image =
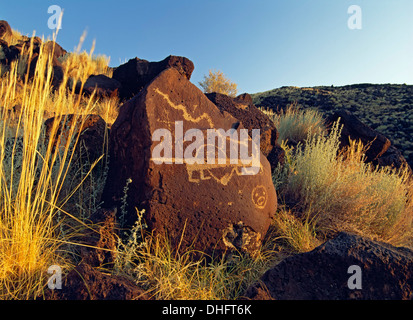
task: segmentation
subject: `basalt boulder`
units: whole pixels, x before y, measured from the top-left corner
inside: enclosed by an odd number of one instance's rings
[[[0,39],[2,39],[7,35],[12,35],[12,30],[8,22],[4,20],[0,20]]]
[[[166,57],[164,60],[157,62],[150,62],[146,60],[137,58],[131,59],[126,63],[119,66],[114,70],[112,78],[120,82],[122,87],[119,92],[119,96],[121,100],[129,99],[135,95],[154,79],[159,74],[164,70],[171,68],[175,68],[180,74],[185,76],[185,78],[189,80],[194,69],[194,65],[192,61],[187,58],[178,56],[171,56]]]
[[[375,241],[356,235],[343,232],[310,252],[295,255],[285,259],[273,268],[267,271],[262,277],[259,282],[247,290],[247,296],[252,299],[263,300],[271,299],[282,300],[413,300],[413,251],[403,247],[395,247],[385,243]]]
[[[8,63],[10,52],[8,45],[8,44],[5,40],[1,40],[0,38],[0,64],[4,65],[8,64]]]
[[[327,122],[332,123],[340,119],[340,123],[343,127],[340,139],[340,146],[344,147],[349,145],[349,139],[356,140],[360,140],[365,146],[369,146],[366,152],[366,162],[371,162],[378,159],[380,157],[388,150],[391,144],[390,140],[383,135],[362,122],[354,115],[350,112],[346,110],[339,110],[327,119]]]
[[[249,136],[248,132],[236,118],[215,106],[196,86],[189,82],[187,77],[173,67],[162,72],[135,97],[122,105],[117,119],[111,128],[110,141],[110,162],[108,175],[103,195],[104,207],[118,207],[118,220],[130,227],[137,218],[136,210],[145,209],[144,219],[149,231],[168,236],[174,248],[184,250],[190,247],[210,254],[219,253],[235,248],[242,251],[253,252],[257,249],[270,224],[277,207],[276,192],[272,183],[270,165],[259,149],[259,144]],[[250,159],[240,151],[247,148]]]
[[[401,151],[396,148],[387,137],[361,122],[357,117],[347,110],[341,110],[336,112],[331,116],[327,118],[327,123],[332,124],[340,119],[340,125],[343,125],[340,140],[340,148],[349,146],[349,140],[359,140],[367,147],[365,162],[381,167],[388,167],[396,169],[401,169],[406,167],[411,177],[413,178],[413,172],[407,161],[402,154]]]
[[[83,89],[83,93],[87,95],[91,95],[95,91],[96,96],[101,98],[106,97],[112,97],[117,96],[121,86],[120,82],[115,79],[110,78],[104,75],[100,74],[101,75],[91,75],[87,80],[84,85]],[[77,83],[75,92],[80,92],[81,84]]]
[[[51,59],[52,69],[52,74],[51,85],[54,90],[59,88],[63,80],[64,74],[63,66],[62,65],[58,59],[54,56]],[[34,54],[31,60],[30,59],[29,74],[29,79],[31,79],[34,77],[36,70],[37,63],[39,58],[39,54]],[[45,78],[46,76],[46,72],[48,71],[45,71]]]
[[[248,128],[250,135],[253,129],[260,129],[261,136],[260,137],[260,149],[266,157],[271,151],[274,144],[275,146],[278,136],[278,132],[273,122],[267,116],[251,103],[249,101],[244,95],[243,98],[233,98],[224,94],[213,92],[215,93],[207,93],[206,96],[221,110],[229,113],[241,122],[247,130]]]

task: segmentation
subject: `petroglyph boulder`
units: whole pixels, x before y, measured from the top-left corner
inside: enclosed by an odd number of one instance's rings
[[[277,207],[276,193],[272,183],[270,165],[259,149],[259,131],[250,137],[247,130],[231,115],[218,109],[204,94],[183,75],[172,67],[161,73],[135,97],[121,106],[119,115],[112,127],[110,137],[110,165],[103,197],[105,208],[118,207],[118,222],[130,227],[136,220],[136,209],[145,209],[144,217],[149,229],[159,234],[167,234],[175,248],[183,250],[189,247],[209,253],[218,253],[234,248],[250,252],[257,248],[266,232]],[[124,193],[125,185],[127,190],[126,197]]]

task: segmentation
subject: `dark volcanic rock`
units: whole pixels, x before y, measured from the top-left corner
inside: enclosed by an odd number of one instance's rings
[[[413,172],[410,166],[407,161],[402,154],[400,150],[393,146],[390,146],[388,150],[380,157],[374,161],[372,163],[381,167],[392,167],[396,169],[401,169],[405,167],[407,167],[407,169],[413,179]]]
[[[12,34],[12,30],[10,26],[7,21],[3,20],[0,20],[0,39],[1,39],[6,35],[10,35]]]
[[[8,43],[5,41],[0,39],[0,64],[6,65],[7,63],[8,65],[8,58],[10,54],[9,47],[8,48]]]
[[[118,67],[114,70],[112,78],[117,80],[121,83],[122,87],[119,94],[121,100],[128,99],[134,96],[160,73],[167,68],[175,68],[180,74],[185,76],[189,80],[194,69],[194,64],[188,59],[184,57],[174,56],[169,56],[160,62],[150,62],[146,60],[135,58],[130,60],[126,63]]]
[[[382,134],[374,130],[360,121],[356,116],[352,115],[349,111],[341,110],[328,117],[327,122],[332,123],[336,121],[340,118],[340,122],[343,126],[342,133],[340,139],[340,148],[345,147],[349,145],[349,139],[356,140],[361,140],[365,146],[369,146],[369,148],[366,152],[366,162],[371,163],[376,166],[385,167],[391,167],[396,169],[400,169],[404,167],[407,167],[411,177],[413,177],[413,172],[407,161],[399,150],[395,146],[391,145],[391,141]]]
[[[246,93],[245,93],[238,95],[236,98],[236,100],[240,101],[241,103],[241,101],[249,105],[252,105],[253,104],[253,100],[250,94]]]
[[[217,163],[217,153],[212,144],[213,160],[206,164],[205,158],[208,152],[202,152],[209,148],[207,138],[208,130],[222,129],[226,131],[233,128],[239,137],[242,127],[238,120],[226,112],[222,112],[194,85],[183,75],[172,67],[164,71],[136,96],[121,106],[119,116],[111,128],[110,141],[110,166],[103,197],[105,207],[120,206],[125,195],[123,191],[129,179],[127,198],[128,209],[125,224],[131,226],[136,220],[136,208],[146,210],[144,218],[150,230],[158,234],[168,234],[175,249],[179,245],[182,250],[189,247],[194,239],[194,249],[209,252],[218,252],[235,247],[241,250],[252,251],[259,245],[269,226],[277,206],[276,193],[272,184],[270,166],[266,159],[259,151],[259,146],[255,145],[256,154],[260,157],[256,175],[247,175],[244,170],[251,170],[251,163],[242,164],[238,159],[233,163],[229,163],[230,145],[229,137],[223,138],[227,145],[224,164]],[[252,143],[247,132],[243,133],[251,149]],[[198,162],[189,163],[187,159],[196,155]],[[163,137],[154,135],[160,133],[158,129],[168,132]],[[188,134],[184,142],[178,138],[183,133]],[[185,160],[179,153],[181,147],[185,155]],[[241,147],[237,138],[236,147]],[[161,146],[165,147],[163,151],[159,151]],[[175,138],[178,142],[175,146]]]
[[[89,95],[96,89],[96,95],[99,97],[110,97],[118,94],[119,89],[120,90],[121,86],[120,82],[115,79],[110,78],[104,75],[91,75],[87,80],[84,85],[83,92]],[[80,91],[80,85],[77,86],[77,91]]]
[[[375,160],[382,156],[387,151],[391,144],[390,140],[380,133],[374,130],[362,122],[350,112],[346,110],[340,110],[335,113],[326,120],[331,123],[336,122],[340,117],[340,125],[343,125],[343,129],[341,135],[341,147],[348,146],[349,144],[349,138],[353,140],[361,140],[364,145],[370,147],[366,152],[366,162],[370,162]]]
[[[273,122],[266,115],[253,105],[251,96],[247,94],[243,94],[235,98],[232,98],[224,94],[216,93],[210,93],[205,95],[222,111],[228,112],[242,123],[244,127],[249,130],[250,136],[253,129],[260,129],[260,147],[261,151],[267,158],[270,163],[272,169],[276,168],[279,163],[284,164],[284,150],[277,144],[278,134],[277,130]]]
[[[261,284],[254,285],[248,290],[247,297],[255,299],[296,300],[346,300],[350,299],[369,300],[413,299],[413,251],[406,248],[397,248],[387,244],[369,240],[362,237],[346,233],[340,233],[337,237],[327,242],[310,252],[297,255],[287,258],[264,274],[261,279]],[[349,266],[358,266],[361,273],[360,284],[361,288],[349,288],[349,284],[358,283],[352,277],[355,271],[349,270]]]
[[[54,89],[58,89],[62,82],[63,81],[64,73],[62,65],[58,59],[56,57],[52,57],[52,79],[51,84]],[[37,63],[39,56],[38,54],[34,54],[31,61],[30,62],[29,75],[29,79],[31,79],[34,77],[37,64]],[[45,73],[47,72],[46,70]]]

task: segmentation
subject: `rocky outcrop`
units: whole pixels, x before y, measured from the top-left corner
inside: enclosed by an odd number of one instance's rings
[[[21,55],[25,55],[27,57],[32,56],[29,62],[29,79],[32,79],[35,73],[38,58],[42,44],[42,40],[38,37],[33,37],[31,38],[24,36],[15,44],[9,46],[7,42],[1,39],[4,35],[12,33],[11,29],[6,21],[0,21],[0,62],[4,67],[5,70],[9,70],[11,62],[17,60]],[[51,82],[52,88],[56,89],[59,87],[63,80],[64,73],[63,68],[58,58],[67,53],[61,46],[53,41],[48,41],[43,46],[43,54],[53,54],[51,58],[52,60],[52,80]],[[29,48],[31,48],[31,52],[29,52]],[[23,70],[26,72],[27,68]]]
[[[164,70],[170,68],[174,68],[182,75],[184,75],[187,80],[189,80],[194,69],[194,65],[192,61],[184,57],[174,56],[169,56],[160,62],[149,62],[149,61],[137,58],[131,59],[126,63],[115,68],[112,78],[120,82],[122,87],[119,93],[120,100],[126,100],[131,98],[146,86],[151,81]]]
[[[269,226],[277,206],[276,192],[272,183],[269,163],[259,150],[259,145],[254,146],[255,161],[242,163],[237,150],[236,160],[230,163],[231,153],[231,145],[240,151],[242,145],[249,145],[250,151],[253,143],[244,127],[243,140],[223,136],[223,143],[227,146],[225,151],[216,143],[207,140],[208,133],[221,129],[228,133],[232,127],[239,138],[243,128],[239,121],[228,113],[220,110],[194,85],[188,81],[187,77],[174,68],[169,68],[161,73],[135,97],[122,105],[117,119],[111,128],[110,141],[110,166],[106,185],[103,194],[104,206],[110,208],[115,205],[118,209],[118,217],[121,222],[121,210],[123,199],[127,199],[127,211],[124,216],[125,224],[130,226],[136,221],[136,208],[146,210],[144,218],[150,230],[170,237],[173,247],[183,250],[191,248],[209,253],[220,252],[233,248],[249,252],[254,251],[259,245]],[[208,149],[212,151],[212,161],[208,161]],[[218,163],[218,156],[224,159],[223,163]],[[127,193],[123,194],[126,186]]]
[[[249,288],[247,294],[249,298],[261,300],[267,299],[284,300],[347,300],[351,299],[366,300],[413,300],[413,251],[406,248],[399,248],[383,243],[370,240],[356,235],[341,232],[337,237],[324,243],[310,252],[295,255],[287,258],[265,273],[258,283]]]
[[[44,45],[43,49],[45,53],[52,54],[53,52],[53,56],[56,58],[58,58],[62,57],[67,54],[67,51],[60,46],[59,44],[54,41],[47,41]]]
[[[408,173],[411,180],[413,180],[413,171],[411,167],[408,163],[404,156],[402,154],[400,150],[395,147],[396,146],[391,145],[387,151],[380,157],[372,162],[373,164],[378,166],[381,167],[389,167],[397,169],[407,168]]]

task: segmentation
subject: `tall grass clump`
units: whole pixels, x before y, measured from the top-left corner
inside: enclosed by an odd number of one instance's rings
[[[396,245],[412,245],[413,216],[412,187],[409,182],[407,168],[398,171],[387,167],[383,168],[375,168],[364,162],[365,148],[361,142],[352,141],[347,149],[340,151],[339,146],[340,129],[337,122],[332,128],[329,135],[313,135],[309,134],[304,144],[299,146],[295,152],[289,164],[289,174],[283,190],[283,196],[299,205],[303,213],[311,208],[312,215],[317,217],[317,230],[325,234],[340,231],[349,231]]]
[[[166,235],[156,235],[144,232],[141,223],[142,212],[138,212],[138,222],[133,229],[125,244],[121,242],[118,248],[117,257],[114,268],[114,272],[126,274],[133,279],[139,287],[143,289],[148,297],[158,300],[216,300],[237,299],[243,296],[247,288],[261,277],[263,273],[279,260],[273,239],[269,237],[257,253],[253,256],[237,253],[232,253],[231,257],[223,256],[216,258],[210,257],[201,252],[189,248],[184,252],[172,247]]]
[[[316,134],[320,134],[324,133],[326,129],[324,120],[321,114],[317,110],[309,109],[301,110],[300,107],[295,104],[291,104],[284,111],[283,109],[278,113],[268,109],[268,110],[260,109],[267,114],[274,123],[279,134],[278,142],[280,143],[287,140],[292,140],[296,142],[302,141],[306,139],[309,132]]]
[[[50,266],[58,264],[64,271],[70,264],[60,250],[62,243],[68,242],[70,235],[61,233],[63,220],[58,218],[63,212],[60,207],[60,194],[65,180],[68,174],[78,138],[75,125],[68,128],[65,135],[58,135],[58,125],[67,109],[66,103],[72,103],[70,109],[75,110],[79,107],[79,100],[63,89],[59,89],[52,100],[52,54],[44,53],[42,45],[33,79],[29,79],[27,71],[24,81],[20,82],[17,63],[13,63],[9,72],[1,79],[0,94],[0,104],[2,108],[0,114],[0,265],[0,299],[32,299],[42,295],[48,276],[47,271]],[[51,102],[57,120],[45,139],[44,115]],[[21,107],[17,117],[12,117],[9,112],[18,96]],[[73,123],[82,123],[83,119],[80,112],[75,114]],[[62,86],[65,87],[69,76],[66,71]],[[91,104],[86,104],[84,112],[90,112]],[[31,50],[28,50],[28,62],[31,58]]]
[[[110,58],[104,55],[93,55],[95,45],[94,41],[90,52],[85,51],[81,52],[81,47],[86,37],[86,32],[81,36],[79,44],[75,51],[76,52],[69,52],[59,59],[67,73],[69,78],[75,79],[79,79],[84,82],[90,75],[94,75],[103,74],[111,78],[113,71],[109,66]]]
[[[272,225],[281,243],[284,250],[288,254],[293,254],[307,252],[312,250],[322,243],[317,232],[317,217],[311,214],[311,211],[306,212],[298,216],[291,210],[281,205],[278,209],[273,221]]]

